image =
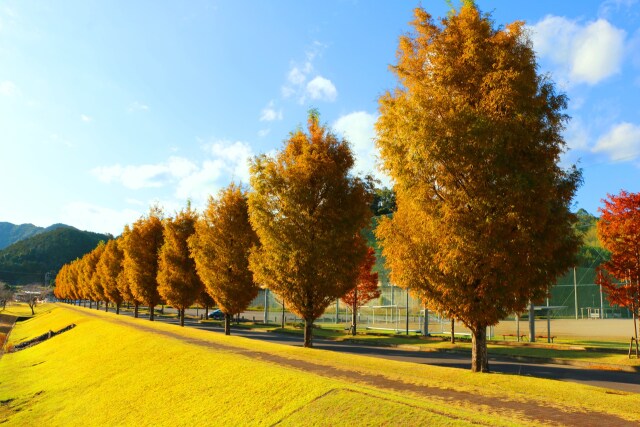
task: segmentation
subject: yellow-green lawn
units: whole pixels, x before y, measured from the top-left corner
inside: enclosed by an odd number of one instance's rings
[[[154,322],[84,309],[71,309],[61,305],[17,324],[9,338],[11,345],[75,322],[77,327],[31,348],[4,355],[0,361],[0,421],[12,426],[46,425],[51,426],[84,425],[192,425],[203,423],[233,425],[471,425],[525,425],[529,423],[517,412],[469,402],[445,401],[436,397],[363,384],[357,380],[357,374],[380,377],[412,385],[462,391],[493,398],[578,411],[598,411],[640,422],[640,395],[553,381],[496,374],[473,374],[466,371],[426,366],[316,350],[290,347]],[[322,375],[271,362],[251,354],[255,352],[294,361],[303,361],[346,372],[340,378]],[[141,325],[150,330],[141,330],[134,325]]]

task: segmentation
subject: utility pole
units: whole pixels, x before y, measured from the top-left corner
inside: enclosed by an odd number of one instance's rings
[[[268,317],[269,313],[268,306],[268,288],[264,288],[264,323],[267,324],[268,324]]]
[[[578,303],[577,284],[576,271],[576,267],[573,268],[574,283],[574,287],[575,307],[575,318],[577,321],[578,317]]]
[[[406,335],[409,335],[409,290],[407,287],[406,292]]]
[[[424,306],[424,315],[423,332],[423,336],[429,336],[428,328],[429,326],[429,317],[428,308],[426,304]]]

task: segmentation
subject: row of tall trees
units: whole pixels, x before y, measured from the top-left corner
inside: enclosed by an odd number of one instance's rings
[[[247,308],[262,286],[280,295],[291,310],[305,320],[304,344],[311,347],[313,323],[333,301],[342,297],[357,313],[357,305],[377,296],[377,275],[371,272],[376,259],[371,250],[361,232],[371,223],[372,182],[349,175],[355,161],[347,142],[339,139],[320,124],[317,112],[312,111],[309,116],[307,133],[300,129],[293,133],[283,149],[275,157],[261,156],[253,161],[251,183],[254,190],[249,193],[233,183],[211,200],[201,217],[189,205],[172,218],[165,218],[157,206],[125,230],[119,238],[100,244],[91,252],[62,268],[56,280],[56,295],[60,298],[89,300],[110,302],[116,305],[116,313],[124,300],[134,304],[136,318],[140,304],[150,307],[150,321],[154,318],[154,307],[164,301],[179,310],[182,326],[186,308],[208,295],[225,313],[225,332],[229,334],[231,317]]]
[[[425,299],[430,307],[462,321],[473,333],[472,371],[488,372],[485,328],[545,297],[555,279],[573,265],[580,241],[572,227],[577,218],[568,209],[582,178],[578,168],[561,169],[558,162],[566,146],[562,133],[566,120],[567,97],[556,92],[553,81],[538,72],[535,54],[524,24],[519,22],[496,28],[489,15],[481,13],[472,0],[464,0],[461,7],[436,23],[422,7],[415,10],[414,31],[400,38],[396,65],[391,68],[398,80],[398,87],[382,95],[376,128],[383,169],[392,177],[396,199],[380,193],[374,203],[370,183],[349,174],[355,160],[347,144],[320,125],[316,112],[310,114],[307,131],[296,130],[276,156],[261,155],[251,165],[251,192],[245,198],[248,208],[233,221],[219,216],[236,211],[212,200],[215,210],[198,220],[193,237],[186,239],[200,277],[212,297],[231,312],[240,306],[229,300],[229,290],[247,281],[247,299],[259,284],[276,292],[305,322],[305,346],[311,346],[312,324],[331,302],[354,289],[369,255],[361,233],[370,221],[372,204],[395,214],[382,220],[377,230],[392,281]],[[160,225],[147,224],[148,217],[123,234],[124,278],[134,298],[153,306],[162,298],[158,290],[188,280],[185,275],[157,273],[179,250],[160,249]],[[137,254],[148,248],[161,251],[160,267],[156,257]],[[236,264],[233,253],[248,254],[248,258]],[[150,286],[159,278],[168,281],[159,288]],[[219,235],[203,237],[201,229],[211,230]],[[170,241],[165,220],[164,242]],[[148,245],[135,243],[139,235]]]

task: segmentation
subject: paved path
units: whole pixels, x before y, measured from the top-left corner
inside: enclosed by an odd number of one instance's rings
[[[460,391],[407,383],[377,375],[361,373],[297,359],[293,359],[259,351],[215,343],[200,339],[185,337],[177,331],[160,331],[151,327],[141,318],[139,323],[134,324],[123,322],[116,317],[109,317],[87,310],[68,306],[69,308],[100,319],[105,321],[188,342],[192,344],[235,352],[239,354],[309,372],[326,377],[341,379],[380,388],[385,388],[400,392],[407,392],[425,397],[485,406],[498,413],[517,413],[519,418],[523,420],[569,426],[636,426],[637,423],[625,420],[613,415],[590,411],[573,411],[568,408],[560,408],[548,406],[531,401],[527,402],[516,401],[484,396]],[[285,343],[289,341],[283,335],[269,341]],[[323,340],[318,340],[318,348],[327,343]],[[261,333],[268,337],[276,334]]]

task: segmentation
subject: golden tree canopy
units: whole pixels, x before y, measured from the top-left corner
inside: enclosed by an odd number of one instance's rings
[[[568,208],[582,177],[576,168],[566,171],[557,165],[565,144],[561,134],[565,121],[566,96],[556,93],[552,82],[537,73],[535,55],[523,24],[518,22],[496,29],[487,15],[481,14],[473,2],[468,1],[437,25],[425,10],[415,9],[414,33],[400,38],[396,66],[391,67],[401,86],[380,98],[380,117],[376,126],[384,168],[392,177],[397,195],[397,213],[378,228],[393,282],[405,288],[413,288],[426,297],[431,307],[462,320],[476,334],[515,311],[523,310],[529,300],[538,300],[545,296],[551,283],[572,264],[579,242],[571,228],[575,218]]]
[[[122,249],[118,246],[121,240],[113,239],[107,242],[96,266],[96,278],[101,284],[105,298],[110,301],[118,305],[122,303],[123,298],[117,287],[117,279],[123,270],[122,264],[124,255]]]
[[[188,238],[194,234],[195,226],[198,216],[189,204],[186,209],[182,210],[173,218],[169,218],[164,221],[164,242],[159,252],[158,291],[161,297],[169,304],[180,309],[185,309],[195,302],[198,295],[203,289],[204,285],[197,274],[194,261],[191,257],[187,242]]]
[[[148,215],[135,222],[127,233],[123,235],[124,271],[132,296],[138,301],[147,305],[150,309],[160,303],[161,299],[157,288],[158,252],[163,242],[163,228],[162,219],[163,215],[161,209],[157,207],[152,207]],[[150,310],[150,318],[153,319],[153,310]]]
[[[232,184],[219,192],[217,200],[211,197],[204,214],[196,224],[195,234],[188,240],[199,276],[204,283],[208,292],[224,313],[231,315],[245,310],[258,293],[258,286],[254,283],[252,274],[248,267],[248,259],[250,251],[258,242],[257,235],[249,223],[246,192],[236,185]]]
[[[251,168],[251,184],[254,190],[248,198],[251,221],[259,236],[262,246],[253,251],[250,262],[256,281],[274,291],[286,301],[288,308],[309,322],[317,318],[327,306],[355,286],[360,264],[366,253],[366,246],[359,236],[360,231],[369,224],[371,213],[369,209],[370,196],[366,183],[349,175],[354,159],[347,142],[339,139],[319,123],[317,113],[311,112],[306,134],[302,129],[292,133],[282,150],[274,158],[264,155],[256,158]]]

